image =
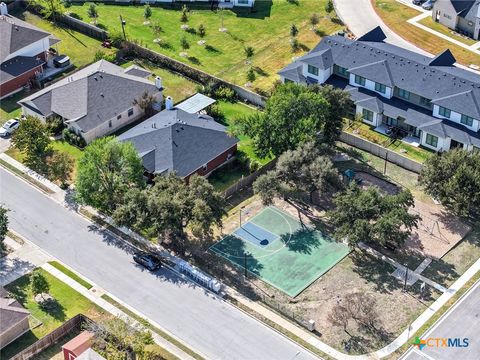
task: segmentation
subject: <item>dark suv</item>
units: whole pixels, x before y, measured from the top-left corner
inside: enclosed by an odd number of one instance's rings
[[[160,268],[161,264],[160,260],[156,257],[154,255],[142,252],[138,252],[133,255],[133,257],[134,261],[139,264],[151,271],[154,271]]]
[[[418,5],[419,6],[426,2],[428,0],[414,0],[411,2],[415,5]]]

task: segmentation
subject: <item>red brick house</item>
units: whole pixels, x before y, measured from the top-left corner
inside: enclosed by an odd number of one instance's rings
[[[128,141],[133,143],[142,159],[146,173],[152,177],[173,172],[188,181],[189,177],[195,174],[206,176],[233,157],[237,149],[238,139],[227,134],[225,126],[216,122],[210,116],[196,113],[192,114],[177,108],[164,110],[124,133],[117,138],[121,141]]]
[[[19,91],[33,79],[39,73],[43,72],[43,67],[47,61],[48,51],[51,46],[59,41],[50,34],[26,22],[12,16],[8,14],[7,7],[3,2],[0,5],[0,78],[0,99],[13,94]]]

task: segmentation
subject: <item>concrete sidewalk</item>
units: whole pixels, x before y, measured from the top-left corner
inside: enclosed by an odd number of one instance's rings
[[[144,327],[143,325],[113,305],[100,297],[104,292],[95,287],[89,290],[48,263],[44,263],[41,267],[46,271],[75,290],[100,307],[109,313],[117,317],[124,319],[139,329]],[[180,359],[194,360],[194,358],[165,339],[156,333],[155,332],[151,332],[155,342],[163,348]],[[127,305],[122,303],[122,305],[143,318],[146,318],[133,309],[129,308]],[[147,319],[152,325],[161,329],[161,327]],[[122,302],[117,299],[114,300],[120,303]],[[163,332],[169,333],[168,332],[162,329]],[[114,298],[111,294],[107,295]]]

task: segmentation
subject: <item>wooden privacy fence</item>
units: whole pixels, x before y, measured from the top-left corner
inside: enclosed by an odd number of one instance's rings
[[[81,330],[83,324],[90,320],[86,316],[82,314],[78,314],[72,318],[67,321],[59,327],[43,337],[16,355],[9,360],[25,360],[30,359],[52,345],[56,344],[60,339],[74,331]]]
[[[274,168],[276,163],[276,159],[274,159],[253,173],[247,176],[242,178],[237,182],[233,185],[226,189],[223,194],[225,199],[227,199],[239,191],[240,191],[247,187],[251,186],[256,179],[261,175],[265,174],[268,171]]]
[[[416,173],[420,173],[423,167],[423,164],[408,158],[404,156],[381,146],[359,137],[352,134],[346,132],[342,132],[339,140],[347,144],[366,151],[376,156],[386,160],[391,163],[393,163],[403,168]]]

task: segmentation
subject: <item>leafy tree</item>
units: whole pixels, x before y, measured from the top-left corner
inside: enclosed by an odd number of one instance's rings
[[[152,31],[156,39],[159,38],[161,31],[162,33],[162,28],[160,24],[157,22],[156,22],[151,25],[151,27]]]
[[[450,211],[457,215],[466,217],[477,214],[480,210],[480,151],[469,151],[461,149],[456,149],[437,154],[427,159],[422,170],[420,177],[420,182],[424,187],[426,192],[434,198],[438,200]]]
[[[188,50],[190,47],[189,43],[186,38],[185,36],[181,38],[180,44],[183,50],[184,51]]]
[[[247,74],[246,77],[247,81],[251,82],[255,81],[256,78],[254,70],[250,67],[248,71],[247,70]]]
[[[51,178],[60,182],[62,186],[65,186],[70,178],[72,172],[74,167],[74,158],[69,154],[65,152],[61,152],[55,151],[48,161],[49,169],[49,173]]]
[[[182,8],[181,22],[185,23],[188,22],[188,12],[189,10],[187,6],[185,5],[183,5]]]
[[[339,186],[339,176],[337,171],[329,157],[325,156],[325,150],[312,141],[301,145],[296,150],[289,150],[282,154],[278,159],[275,170],[271,171],[264,175],[260,176],[254,184],[254,192],[259,193],[265,206],[271,204],[273,197],[282,195],[286,196],[290,194],[294,195],[299,192],[309,192],[311,202],[314,191],[324,192],[329,185],[334,186]]]
[[[200,24],[198,28],[198,32],[199,36],[203,38],[206,34],[206,29],[204,25],[202,24]]]
[[[49,285],[46,279],[39,271],[36,271],[32,273],[30,280],[30,284],[31,290],[34,296],[44,293],[48,293],[49,289]]]
[[[151,94],[146,90],[145,90],[139,98],[134,99],[133,104],[134,105],[139,107],[145,114],[145,115],[149,117],[149,116],[153,115],[154,110],[153,107],[157,100],[155,96]]]
[[[149,4],[146,4],[144,8],[144,13],[143,15],[146,21],[148,21],[148,19],[152,16],[152,12],[151,8]]]
[[[252,138],[255,152],[259,156],[263,158],[271,154],[278,156],[288,150],[295,149],[299,144],[317,139],[318,133],[324,130],[329,108],[329,104],[322,94],[317,93],[305,86],[293,84],[284,84],[277,87],[272,95],[267,101],[264,112],[259,112],[238,121],[238,131]]]
[[[95,19],[93,20],[95,25],[97,24],[97,20],[99,15],[98,12],[97,7],[95,3],[91,3],[88,5],[87,14],[89,17]]]
[[[126,193],[144,185],[142,161],[133,145],[127,142],[121,142],[111,137],[104,137],[96,140],[86,147],[83,156],[78,163],[76,181],[76,185],[77,197],[80,202],[94,207],[108,214],[112,214],[116,207],[122,203]]]
[[[8,210],[2,206],[0,206],[0,254],[5,250],[5,246],[4,242],[6,235],[8,231],[8,218],[7,214]]]
[[[25,154],[25,164],[37,170],[41,170],[43,166],[43,160],[50,148],[50,144],[49,131],[46,125],[37,117],[28,116],[25,120],[21,121],[17,131],[12,136],[12,145],[20,151]]]
[[[322,95],[327,101],[329,105],[323,130],[323,141],[332,145],[340,135],[343,127],[343,120],[348,114],[351,104],[350,94],[347,92],[329,85],[324,86],[314,85],[312,90]]]
[[[146,347],[154,343],[153,337],[150,331],[142,327],[140,328],[134,324],[131,320],[120,318],[113,318],[94,322],[88,322],[87,326],[87,330],[94,334],[94,342],[98,347],[104,349],[108,359],[127,359],[131,357],[131,350],[135,353],[136,357],[140,359],[149,359]]]
[[[214,190],[213,186],[203,177],[195,176],[191,177],[187,185],[184,180],[173,174],[165,176],[160,176],[155,179],[155,185],[150,188],[142,190],[138,189],[128,194],[125,203],[116,210],[113,216],[118,225],[128,225],[137,230],[148,229],[158,236],[159,239],[179,240],[179,246],[185,238],[185,230],[188,226],[196,236],[209,233],[213,224],[221,225],[221,219],[224,214],[224,201],[222,196]]]
[[[320,20],[318,14],[314,13],[313,13],[310,18],[309,20],[311,25],[312,25],[312,30],[315,30],[316,24],[317,26]]]
[[[274,198],[281,194],[282,190],[280,182],[276,175],[275,171],[270,171],[265,174],[260,176],[259,176],[253,184],[253,189],[255,194],[259,194],[262,202],[265,206],[269,206],[273,204]]]
[[[292,24],[290,30],[290,35],[292,38],[296,38],[297,34],[298,36],[299,31],[296,25],[294,24]]]
[[[54,22],[56,22],[58,15],[65,13],[65,8],[64,4],[62,0],[30,0],[29,3],[34,6],[38,6],[41,14],[46,18],[50,19]]]
[[[333,2],[332,0],[328,0],[328,1],[325,6],[325,11],[329,14],[334,11],[334,7]]]
[[[254,53],[255,52],[253,47],[249,46],[248,46],[244,48],[244,52],[247,60],[249,60],[253,57]]]
[[[401,246],[411,234],[413,228],[417,228],[420,217],[407,211],[414,206],[414,200],[412,195],[407,189],[395,195],[383,195],[375,186],[364,191],[353,182],[346,190],[334,198],[335,209],[329,212],[329,218],[335,230],[334,236],[339,241],[346,239],[353,248],[359,241],[376,243],[382,246],[388,245]]]

